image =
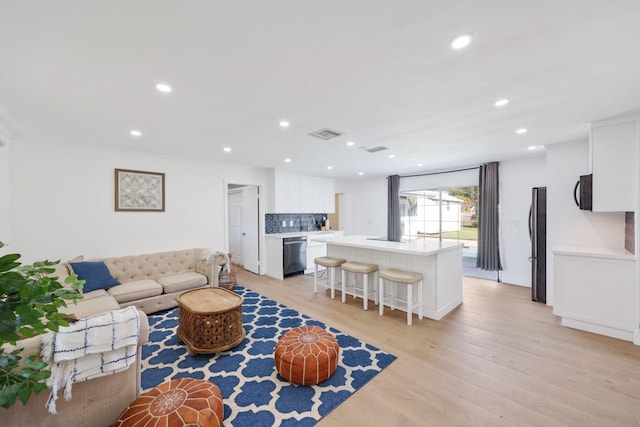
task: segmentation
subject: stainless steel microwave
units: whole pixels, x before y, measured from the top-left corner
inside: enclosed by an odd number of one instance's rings
[[[582,175],[579,180],[576,184],[574,188],[574,200],[577,206],[582,210],[592,211],[592,182],[593,174],[588,175]]]

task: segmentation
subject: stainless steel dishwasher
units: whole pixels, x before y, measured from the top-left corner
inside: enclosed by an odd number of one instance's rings
[[[284,277],[286,277],[297,274],[303,273],[306,268],[306,260],[307,240],[307,236],[302,236],[298,237],[293,237],[283,238],[283,271]]]

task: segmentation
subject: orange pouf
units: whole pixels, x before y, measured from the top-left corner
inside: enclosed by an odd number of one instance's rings
[[[189,378],[183,378],[161,384],[135,400],[124,410],[115,423],[113,427],[180,427],[184,426],[195,427],[221,427],[224,415],[224,410],[221,392],[216,385],[208,381]]]
[[[287,380],[297,385],[314,385],[326,380],[333,375],[337,367],[339,352],[339,346],[334,336],[325,330],[317,326],[302,326],[290,330],[283,335],[278,342],[274,350],[275,365],[279,374]]]

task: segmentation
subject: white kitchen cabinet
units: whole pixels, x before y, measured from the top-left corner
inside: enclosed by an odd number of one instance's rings
[[[636,171],[638,167],[638,156],[637,152],[638,140],[638,117],[627,117],[593,123],[591,131],[591,170],[593,174],[593,211],[608,212],[615,212],[634,211],[637,188]]]
[[[581,248],[564,247],[553,249],[555,296],[553,312],[562,318],[562,325],[630,341],[632,341],[636,323],[635,318],[635,257],[621,249]]]
[[[266,275],[279,279],[284,279],[283,266],[283,239],[281,238],[268,236],[265,240],[266,250]]]
[[[270,212],[275,213],[335,213],[335,202],[334,183],[333,179],[273,169],[271,172],[271,186],[272,192]]]
[[[314,272],[315,266],[314,259],[318,257],[325,256],[327,255],[327,244],[320,242],[315,242],[308,239],[307,242],[307,263],[305,273],[306,274]],[[317,266],[319,271],[326,269],[322,266]]]
[[[335,199],[334,180],[320,177],[313,177],[312,182],[312,190],[315,195],[315,206],[318,210],[313,212],[331,213],[335,213]]]

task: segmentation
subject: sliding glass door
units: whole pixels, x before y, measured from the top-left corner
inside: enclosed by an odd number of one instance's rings
[[[463,265],[465,274],[477,276],[475,266],[477,254],[478,226],[477,218],[478,200],[478,186],[467,186],[465,187],[448,187],[419,190],[409,190],[400,192],[400,207],[402,235],[404,239],[433,239],[443,241],[463,242]]]

